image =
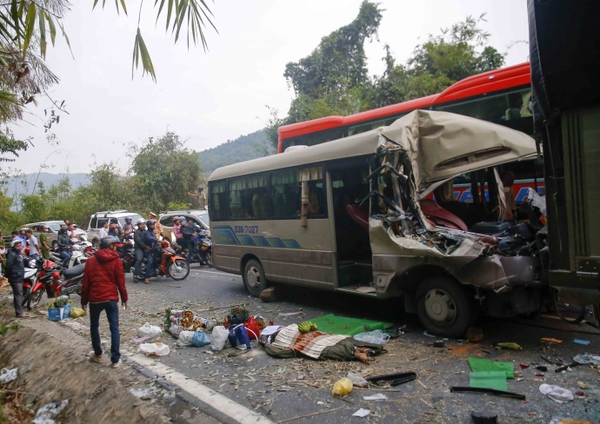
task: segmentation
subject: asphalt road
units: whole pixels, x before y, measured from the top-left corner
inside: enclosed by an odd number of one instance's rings
[[[141,322],[161,323],[166,307],[191,309],[203,317],[224,320],[228,309],[213,309],[234,304],[244,304],[249,311],[277,324],[286,325],[330,314],[381,320],[407,326],[408,332],[386,344],[387,353],[379,357],[369,366],[356,362],[321,362],[299,357],[292,359],[272,359],[260,348],[244,353],[232,348],[213,353],[210,348],[177,347],[175,339],[166,334],[160,339],[171,346],[171,355],[158,359],[166,365],[275,421],[332,423],[360,421],[351,415],[360,408],[370,409],[369,421],[385,423],[410,422],[469,423],[471,411],[490,411],[498,414],[502,423],[522,422],[547,423],[553,418],[566,417],[598,420],[600,416],[600,374],[597,368],[586,366],[573,367],[571,371],[555,374],[554,367],[540,358],[544,356],[554,362],[570,363],[573,356],[582,352],[600,353],[600,334],[586,324],[571,328],[550,317],[540,317],[522,322],[491,320],[481,322],[485,338],[480,344],[470,344],[461,340],[446,340],[444,348],[437,349],[432,346],[434,339],[427,337],[415,316],[404,314],[400,303],[394,300],[378,301],[355,296],[289,287],[277,287],[278,302],[263,303],[247,294],[240,277],[193,265],[189,278],[179,282],[164,278],[156,279],[151,285],[133,284],[131,276],[127,277],[131,308],[125,319],[130,331]],[[450,392],[450,386],[469,386],[468,356],[513,362],[516,370],[523,375],[508,382],[509,390],[526,395],[526,401],[475,394],[456,394]],[[331,391],[334,382],[349,372],[380,374],[407,371],[417,371],[418,380],[393,388],[375,388],[355,390],[344,399],[333,397]],[[574,400],[560,405],[539,393],[541,383],[553,384],[581,393]],[[509,341],[519,343],[524,349],[517,351],[501,350],[493,347],[496,343]],[[563,338],[563,343],[549,347],[540,342],[541,337]],[[388,401],[366,401],[363,396],[384,393]],[[591,341],[589,347],[573,343],[573,338]],[[301,315],[283,317],[279,314],[299,311]],[[545,373],[534,368],[546,364],[550,369]],[[530,368],[521,369],[520,364]]]

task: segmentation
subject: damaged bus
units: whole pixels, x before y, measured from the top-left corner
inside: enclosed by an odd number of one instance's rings
[[[407,311],[416,313],[429,332],[449,337],[461,337],[480,311],[496,318],[536,313],[547,284],[542,278],[537,232],[544,227],[544,217],[531,202],[524,202],[517,212],[503,183],[508,164],[536,158],[536,141],[524,133],[496,124],[447,112],[416,110],[385,127],[309,147],[299,147],[276,155],[218,168],[210,177],[208,187],[214,266],[220,270],[242,275],[245,287],[255,297],[272,282],[290,284],[380,298],[401,297]],[[455,181],[470,181],[474,202],[462,203],[444,194]]]

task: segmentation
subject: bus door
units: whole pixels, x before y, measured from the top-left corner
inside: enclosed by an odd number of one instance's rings
[[[333,227],[336,249],[337,277],[337,288],[351,291],[368,289],[373,278],[372,273],[372,257],[369,236],[369,200],[363,201],[369,195],[369,186],[366,178],[369,174],[368,158],[353,158],[337,161],[328,165],[331,188]]]

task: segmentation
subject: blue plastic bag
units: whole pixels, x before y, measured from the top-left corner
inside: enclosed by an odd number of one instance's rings
[[[204,331],[200,330],[196,330],[196,331],[192,339],[192,346],[197,347],[201,347],[210,344],[210,339],[206,333]]]

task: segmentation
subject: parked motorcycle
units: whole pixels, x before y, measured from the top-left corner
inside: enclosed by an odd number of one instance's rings
[[[72,256],[69,262],[68,267],[69,268],[79,265],[85,262],[89,257],[93,255],[94,251],[92,244],[86,240],[82,240],[82,241],[71,246],[70,247]],[[50,253],[52,260],[58,263],[62,264],[63,260],[60,256],[60,252],[56,251]]]
[[[26,268],[26,278],[24,281],[24,295],[23,306],[25,306],[30,310],[36,308],[39,304],[45,291],[49,299],[60,295],[81,294],[82,281],[85,263],[66,269],[53,262],[39,257],[38,259],[29,261]]]
[[[188,277],[190,271],[189,266],[185,258],[177,254],[168,241],[163,239],[154,251],[154,258],[155,272],[154,276],[167,276],[178,281],[183,280]],[[142,265],[142,274],[145,275],[146,261],[145,259]],[[134,274],[134,282],[142,281],[144,280]],[[131,266],[129,268],[131,271]]]

